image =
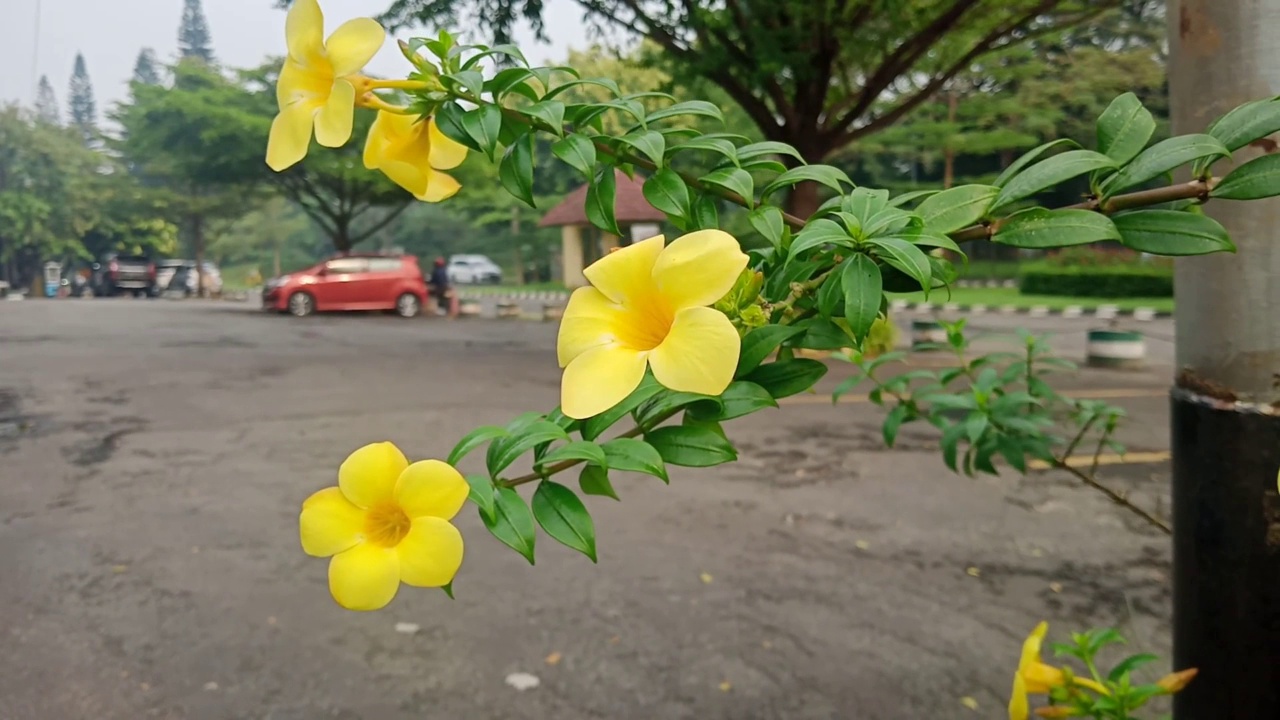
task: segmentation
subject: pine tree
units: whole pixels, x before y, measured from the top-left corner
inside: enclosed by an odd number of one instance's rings
[[[157,85],[161,83],[160,73],[157,67],[158,63],[154,51],[150,48],[143,48],[138,54],[133,72],[132,82],[148,85]]]
[[[81,131],[87,143],[96,136],[96,106],[91,81],[88,74],[86,64],[82,54],[77,52],[69,87],[68,102],[69,117],[71,125]]]
[[[184,7],[179,32],[179,50],[182,58],[197,58],[205,62],[212,63],[214,59],[213,51],[211,45],[211,38],[200,0],[184,0]]]
[[[55,93],[47,77],[42,75],[39,81],[35,107],[38,118],[43,122],[56,125],[61,123],[60,112]]]

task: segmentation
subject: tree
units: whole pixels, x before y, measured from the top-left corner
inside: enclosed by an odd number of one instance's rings
[[[133,71],[132,82],[147,85],[158,85],[162,82],[158,67],[158,61],[153,50],[149,48],[143,48],[138,54]]]
[[[46,75],[41,75],[38,86],[35,108],[37,117],[40,121],[53,125],[61,124],[61,117],[55,93]]]
[[[70,124],[79,131],[86,144],[92,141],[98,134],[96,126],[96,105],[92,85],[83,55],[78,52],[75,58],[72,76],[69,84],[68,105]]]
[[[689,0],[575,0],[591,23],[650,39],[664,50],[664,62],[677,79],[705,77],[720,87],[741,106],[767,139],[793,144],[808,162],[820,162],[836,149],[892,126],[981,59],[1026,42],[1060,42],[1065,32],[1124,4],[1149,6],[1129,0],[901,0],[893,3],[876,0],[726,0],[722,3],[700,3]],[[383,17],[392,25],[448,26],[466,11],[501,41],[508,37],[516,18],[528,18],[541,33],[545,0],[473,0],[454,2],[431,0],[394,0]],[[806,217],[818,206],[817,186],[809,183],[798,185],[790,203],[795,213]]]
[[[178,36],[180,58],[195,58],[208,63],[214,63],[211,36],[202,7],[201,0],[184,0],[184,6]]]

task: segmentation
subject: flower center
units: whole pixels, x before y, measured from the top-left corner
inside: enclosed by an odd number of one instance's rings
[[[366,516],[364,532],[368,542],[384,547],[393,547],[399,544],[408,533],[412,523],[410,519],[400,507],[392,502],[369,508]]]
[[[653,350],[665,340],[670,331],[674,321],[674,314],[659,298],[646,298],[640,302],[627,303],[623,309],[625,319],[619,323],[615,331],[619,341],[630,348],[639,351]]]

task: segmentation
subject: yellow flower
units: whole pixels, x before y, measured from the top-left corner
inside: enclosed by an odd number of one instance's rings
[[[463,559],[463,537],[449,521],[459,511],[470,491],[467,483],[455,468],[436,459],[410,463],[394,444],[385,442],[367,445],[356,450],[339,466],[338,485],[316,492],[303,503],[300,519],[300,536],[303,549],[310,556],[331,557],[328,581],[332,595],[341,606],[353,610],[377,610],[392,601],[401,582],[418,587],[442,587],[451,582]]]
[[[1158,680],[1156,684],[1162,688],[1168,694],[1173,694],[1178,692],[1185,688],[1198,673],[1198,669],[1192,668],[1190,669],[1169,674]]]
[[[1041,648],[1048,629],[1048,622],[1041,622],[1033,630],[1024,643],[1018,668],[1014,678],[1012,694],[1008,709],[1011,720],[1026,720],[1029,713],[1028,694],[1049,694],[1052,689],[1068,685],[1087,688],[1102,695],[1110,695],[1109,690],[1104,686],[1088,678],[1076,677],[1068,678],[1064,670],[1045,664],[1041,658]]]
[[[327,40],[323,39],[323,15],[316,0],[296,0],[288,12],[286,22],[287,57],[277,82],[278,113],[271,126],[266,156],[267,163],[273,170],[281,171],[299,162],[305,155],[314,129],[317,142],[328,147],[340,147],[349,140],[352,131],[356,89],[351,79],[380,50],[385,38],[385,30],[375,21],[368,18],[352,19],[338,27]]]
[[[565,369],[561,394],[561,409],[569,418],[590,418],[618,404],[640,384],[648,366],[659,383],[673,390],[715,395],[724,391],[734,375],[740,350],[740,339],[728,316],[709,307],[731,289],[749,260],[733,237],[719,230],[704,230],[682,236],[664,247],[663,236],[650,238],[606,255],[583,271],[591,286],[574,291],[565,309],[557,343],[558,364]]]
[[[461,164],[466,156],[466,147],[450,139],[440,132],[433,118],[421,120],[413,116],[380,110],[369,132],[364,150],[363,161],[366,168],[381,170],[389,178],[422,201],[437,202],[449,198],[459,190],[460,185],[453,177],[438,171],[452,169]]]

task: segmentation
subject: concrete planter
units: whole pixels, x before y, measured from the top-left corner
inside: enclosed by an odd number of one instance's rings
[[[511,302],[502,302],[497,304],[496,312],[497,318],[512,319],[517,319],[521,317],[521,308],[519,304]]]
[[[543,320],[547,322],[558,321],[563,317],[564,309],[564,305],[548,303],[543,305]]]
[[[479,300],[472,298],[465,298],[460,300],[458,313],[460,317],[477,317],[481,314],[482,306]]]
[[[1124,368],[1139,368],[1145,364],[1145,340],[1141,332],[1114,330],[1090,330],[1087,334],[1087,349],[1086,364],[1091,367]]]
[[[940,322],[929,320],[912,320],[912,351],[929,351],[937,349],[926,346],[930,344],[946,344],[947,340],[946,330]]]

